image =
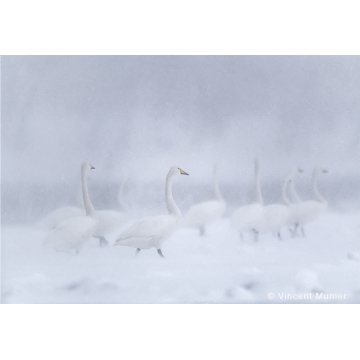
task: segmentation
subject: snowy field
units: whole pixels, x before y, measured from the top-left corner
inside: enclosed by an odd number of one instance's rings
[[[41,246],[46,232],[30,227],[2,227],[2,303],[146,303],[200,303],[360,303],[360,215],[356,213],[344,214],[328,212],[315,222],[306,227],[307,237],[291,238],[287,230],[283,230],[283,242],[270,234],[260,236],[259,242],[255,243],[247,236],[243,242],[226,217],[208,226],[206,236],[200,237],[195,229],[178,229],[163,246],[164,259],[159,256],[155,249],[143,250],[135,258],[135,249],[121,246],[100,248],[97,238],[86,243],[79,254],[54,251]],[[118,231],[108,238],[112,245],[120,231]]]

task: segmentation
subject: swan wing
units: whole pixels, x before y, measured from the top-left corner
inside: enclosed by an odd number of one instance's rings
[[[115,245],[124,245],[142,248],[148,248],[156,246],[156,242],[162,242],[166,240],[171,234],[175,229],[177,221],[176,217],[171,215],[160,215],[158,216],[150,217],[134,224],[130,227],[122,232],[118,238],[115,242]]]
[[[250,231],[254,229],[259,222],[263,213],[264,208],[263,205],[256,203],[244,206],[237,209],[233,214],[231,218],[232,225],[239,230],[244,231]]]
[[[85,215],[85,210],[79,207],[73,206],[68,206],[60,208],[54,210],[47,215],[39,221],[36,225],[38,227],[44,229],[54,229],[59,224],[63,221],[69,218]]]
[[[111,233],[126,223],[129,219],[129,215],[124,212],[115,211],[111,210],[101,210],[96,212],[99,222],[98,226],[95,232],[94,236],[102,236],[106,234]]]
[[[216,220],[224,214],[226,206],[224,202],[216,200],[208,201],[196,204],[190,207],[187,212],[180,221],[181,226],[188,227],[196,227],[204,225]]]
[[[98,220],[90,216],[81,216],[79,217],[75,217],[65,220],[59,224],[56,228],[51,231],[54,237],[59,238],[63,238],[65,242],[69,241],[65,238],[70,234],[76,238],[80,238],[84,241],[89,240],[95,231],[98,224]]]

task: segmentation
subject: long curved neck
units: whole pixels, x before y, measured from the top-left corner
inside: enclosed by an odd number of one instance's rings
[[[291,204],[291,203],[288,197],[287,196],[286,192],[287,184],[292,182],[291,180],[286,180],[288,181],[285,181],[282,187],[282,199],[284,204],[288,206]]]
[[[166,205],[170,215],[171,214],[177,216],[181,216],[182,214],[180,210],[177,206],[174,200],[172,193],[172,181],[173,177],[169,172],[166,178],[165,195]]]
[[[214,191],[215,197],[218,201],[225,202],[225,201],[221,193],[218,182],[217,169],[215,165],[214,170]]]
[[[315,168],[312,175],[312,182],[313,192],[316,199],[318,201],[322,203],[326,203],[326,200],[320,193],[317,186],[317,177],[319,170],[316,168]]]
[[[89,196],[87,184],[87,180],[86,175],[87,171],[84,167],[81,172],[82,189],[83,195],[83,199],[86,212],[86,215],[89,216],[94,216],[96,213],[93,207]]]
[[[83,194],[82,187],[82,182],[80,181],[78,181],[77,191],[75,201],[75,205],[79,207],[80,208],[84,208]]]
[[[297,204],[298,203],[302,202],[302,201],[297,192],[295,188],[294,180],[292,178],[292,181],[290,183],[290,192],[291,196]]]
[[[285,178],[282,188],[282,199],[284,204],[289,206],[291,203],[287,195],[287,192],[286,192],[288,184],[290,183],[290,187],[293,181],[293,177],[294,171],[293,169],[289,171],[289,172]]]
[[[126,179],[128,178],[124,177],[121,182],[118,194],[117,200],[120,207],[123,212],[129,213],[129,209],[128,208],[123,201],[123,191],[124,185],[126,181]]]
[[[260,166],[259,161],[257,158],[255,161],[255,201],[260,204],[263,205],[263,200],[260,183]]]

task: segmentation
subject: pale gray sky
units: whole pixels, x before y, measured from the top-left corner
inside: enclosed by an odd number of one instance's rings
[[[82,161],[88,159],[97,169],[96,180],[101,181],[115,181],[125,171],[136,181],[163,181],[169,167],[175,164],[182,167],[191,174],[191,182],[196,183],[210,177],[213,161],[219,162],[219,175],[222,181],[249,183],[253,176],[253,159],[257,154],[262,160],[262,178],[281,181],[289,167],[296,165],[302,166],[309,176],[313,166],[319,164],[328,168],[334,178],[359,176],[360,139],[360,57],[356,56],[3,56],[1,61],[2,79],[2,181],[5,186],[9,183],[44,184],[73,182]]]

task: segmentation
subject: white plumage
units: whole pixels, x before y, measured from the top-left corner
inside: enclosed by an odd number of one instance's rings
[[[218,166],[214,165],[214,187],[215,199],[213,200],[205,201],[191,206],[181,219],[179,226],[187,228],[194,228],[199,229],[200,235],[205,235],[205,227],[209,224],[221,218],[226,210],[226,204],[222,195],[220,191],[218,183],[217,167]]]
[[[54,229],[62,222],[67,219],[74,217],[81,216],[85,216],[85,211],[83,208],[75,206],[65,206],[52,211],[39,221],[35,225],[35,227],[45,230],[49,230]]]
[[[170,237],[175,230],[180,217],[181,217],[181,212],[174,201],[172,193],[172,181],[174,176],[179,175],[189,175],[177,166],[172,166],[169,171],[166,178],[165,189],[165,198],[167,207],[169,214],[150,217],[136,223],[121,233],[114,245],[130,246],[137,249],[137,253],[142,249],[156,248],[160,256],[163,256],[161,249],[162,244]]]
[[[76,196],[76,205],[72,206],[65,206],[54,210],[49,213],[36,223],[35,227],[45,230],[55,229],[58,224],[65,220],[69,218],[80,216],[84,216],[86,213],[84,208],[81,182],[80,180]]]
[[[88,191],[86,177],[88,169],[95,169],[88,163],[83,163],[81,167],[81,174],[83,197],[86,213],[86,215],[69,218],[59,223],[55,229],[51,230],[44,240],[44,246],[53,248],[59,251],[68,251],[74,249],[78,253],[85,242],[91,238],[97,228],[98,220],[94,209],[91,203]]]
[[[288,206],[280,203],[271,204],[264,206],[262,214],[255,227],[255,233],[273,233],[277,235],[280,240],[281,238],[281,230],[287,223],[290,215],[290,211]],[[289,177],[292,175],[287,174],[283,183],[282,188],[282,196],[284,200],[284,198]],[[292,169],[290,173],[292,173]]]
[[[326,211],[327,207],[327,202],[323,196],[320,193],[317,186],[317,178],[319,174],[328,172],[327,170],[321,167],[315,167],[312,174],[312,187],[315,199],[316,200],[302,201],[297,195],[297,202],[290,205],[291,212],[291,216],[289,221],[294,225],[294,235],[296,234],[297,228],[300,228],[303,236],[305,236],[304,225],[312,222],[316,220]]]
[[[260,168],[260,162],[258,158],[256,158],[254,163],[255,183],[255,202],[251,204],[243,206],[237,209],[232,215],[230,220],[233,227],[239,231],[241,239],[243,239],[243,233],[247,233],[249,232],[254,233],[256,241],[257,237],[257,232],[256,228],[260,220],[264,209],[262,196],[261,191],[259,174]]]
[[[100,239],[100,245],[104,246],[108,245],[108,240],[107,242],[106,236],[112,233],[118,229],[126,223],[130,218],[130,214],[128,209],[123,201],[123,187],[127,177],[123,177],[119,189],[117,200],[120,207],[120,211],[112,210],[97,210],[97,214],[99,222],[96,230],[93,236]]]

